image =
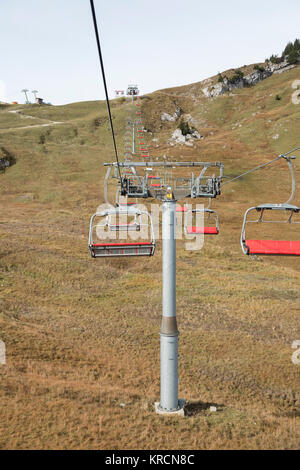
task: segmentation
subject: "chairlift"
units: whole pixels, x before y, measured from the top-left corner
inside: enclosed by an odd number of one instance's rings
[[[185,225],[185,233],[188,235],[219,235],[219,218],[218,213],[210,208],[211,199],[210,197],[208,206],[202,209],[197,209],[187,210],[183,207],[180,208],[180,211],[183,212],[195,214],[198,213],[203,213],[204,219],[204,225],[202,226]],[[186,217],[186,221],[188,221],[188,217]]]
[[[92,216],[90,221],[89,242],[89,248],[91,256],[95,258],[100,257],[112,257],[135,256],[150,256],[154,255],[156,242],[155,241],[154,230],[151,215],[146,211],[142,211],[133,207],[128,208],[113,208],[97,213]],[[125,229],[128,233],[128,225],[121,228],[119,224],[118,230],[108,219],[114,215],[131,215],[139,221],[139,231],[143,226],[150,230],[150,241],[130,241],[121,242],[117,241],[111,242],[111,241],[99,243],[95,241],[95,234],[97,237],[97,231],[107,229],[112,231]],[[94,223],[97,218],[101,218],[103,222]],[[141,221],[143,216],[146,218],[146,222]]]
[[[287,161],[292,178],[292,190],[290,198],[286,203],[278,204],[269,203],[251,207],[247,209],[244,215],[241,237],[241,245],[243,253],[247,255],[281,255],[300,256],[300,241],[296,240],[284,240],[248,239],[246,235],[246,228],[249,223],[254,223],[263,224],[267,223],[274,224],[287,224],[290,226],[293,224],[300,224],[300,222],[295,220],[295,214],[300,213],[300,209],[297,205],[290,204],[294,197],[296,187],[294,170],[291,159],[292,161],[296,157],[283,157]],[[258,212],[258,218],[254,220],[249,220],[249,214],[252,212]],[[271,215],[271,219],[267,218],[266,214]],[[278,218],[279,213],[283,218]]]
[[[300,223],[292,219],[294,215],[300,212],[300,208],[294,205],[285,203],[283,204],[263,204],[249,208],[245,213],[243,223],[241,238],[241,246],[244,254],[251,255],[300,255],[300,241],[273,240],[253,239],[248,239],[246,236],[246,225],[250,223],[274,223],[300,224]],[[278,218],[267,220],[264,219],[265,211],[280,212],[288,215],[288,217],[283,220],[278,220]],[[256,211],[260,216],[255,220],[249,220],[249,213],[252,211]]]

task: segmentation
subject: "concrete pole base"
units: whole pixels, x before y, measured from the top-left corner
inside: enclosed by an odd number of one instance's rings
[[[183,417],[185,416],[184,411],[185,404],[185,400],[181,399],[179,399],[178,402],[178,409],[171,411],[166,410],[160,407],[160,402],[155,402],[155,412],[160,415],[171,416],[178,416]]]

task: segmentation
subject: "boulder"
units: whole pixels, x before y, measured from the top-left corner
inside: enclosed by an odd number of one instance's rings
[[[181,129],[176,129],[172,134],[171,138],[169,140],[170,145],[172,145],[175,143],[188,143],[193,141],[194,140],[199,139],[203,139],[203,138],[197,130],[194,130],[190,133],[184,136],[182,133]]]
[[[164,122],[168,121],[171,122],[175,122],[176,118],[177,118],[176,115],[171,115],[167,113],[162,113],[161,116],[161,121]]]
[[[177,107],[175,111],[172,115],[167,113],[162,113],[161,116],[161,121],[164,122],[168,121],[170,122],[174,122],[181,116],[182,112],[181,108]]]

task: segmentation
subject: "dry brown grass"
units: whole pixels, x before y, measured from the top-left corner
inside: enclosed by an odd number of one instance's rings
[[[289,185],[283,185],[284,166],[259,173],[224,189],[224,193],[214,204],[220,213],[221,231],[219,236],[208,239],[200,252],[186,252],[182,241],[178,242],[177,265],[177,299],[180,336],[180,397],[187,399],[187,415],[184,419],[160,417],[154,414],[154,403],[159,397],[159,334],[161,311],[161,243],[152,259],[91,260],[87,248],[88,220],[103,197],[101,162],[112,159],[107,123],[95,130],[93,120],[106,112],[102,107],[99,113],[94,110],[88,118],[72,116],[72,121],[47,135],[45,145],[38,144],[41,131],[34,129],[1,135],[1,142],[17,156],[17,164],[1,176],[2,189],[0,231],[0,285],[2,293],[0,309],[0,339],[7,343],[7,365],[1,367],[0,447],[4,449],[52,448],[63,449],[297,449],[300,441],[300,406],[299,367],[291,362],[293,340],[300,339],[299,322],[299,260],[286,258],[250,259],[242,255],[239,245],[239,236],[243,212],[250,204],[281,199]],[[267,158],[275,151],[267,136],[257,150],[253,141],[245,142],[239,132],[217,122],[212,111],[207,124],[215,129],[215,134],[207,137],[193,149],[172,148],[173,157],[222,159],[231,175]],[[125,112],[121,106],[115,117],[117,131],[120,135]],[[162,129],[157,156],[167,147]],[[291,144],[297,129],[297,122],[290,127]],[[242,103],[247,102],[249,90],[240,96]],[[217,414],[208,411],[211,404],[218,406]],[[201,113],[201,103],[189,112]],[[51,109],[51,118],[55,119],[55,109]],[[273,93],[278,88],[275,77]]]

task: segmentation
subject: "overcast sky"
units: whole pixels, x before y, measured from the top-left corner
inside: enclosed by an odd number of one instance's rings
[[[281,53],[287,42],[300,36],[300,0],[253,0],[249,1],[233,0],[185,0],[94,0],[99,26],[103,57],[110,97],[114,96],[114,89],[125,89],[128,83],[133,82],[139,84],[141,94],[168,87],[196,82],[229,68],[237,67],[250,63],[263,61],[273,53]],[[36,89],[41,97],[55,105],[84,100],[104,99],[104,94],[97,53],[89,0],[0,0],[0,101],[13,101],[24,102],[23,88]]]

